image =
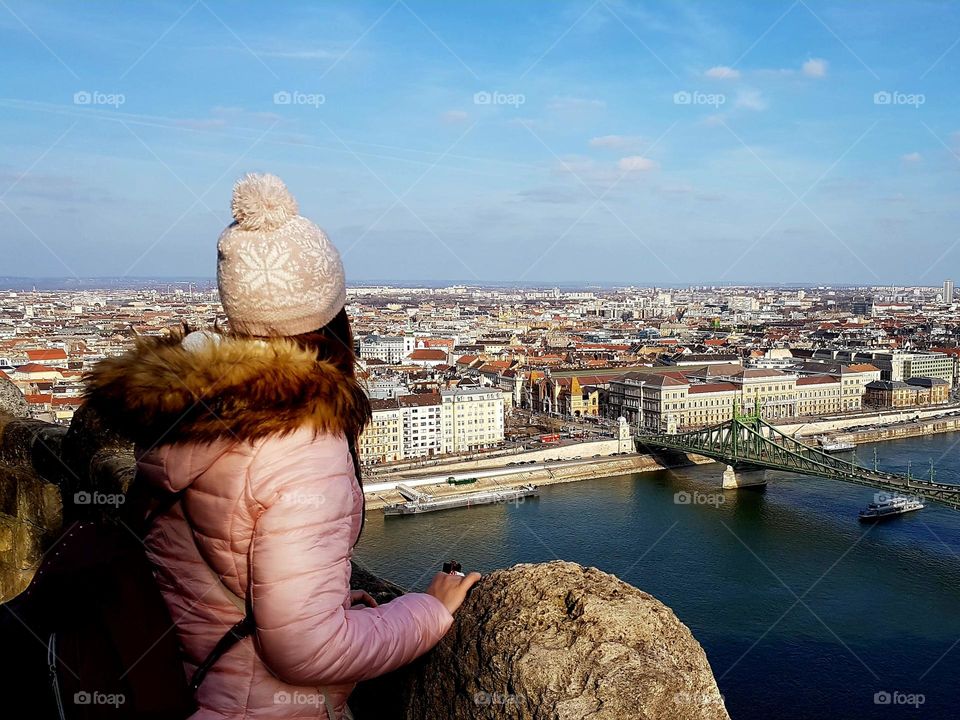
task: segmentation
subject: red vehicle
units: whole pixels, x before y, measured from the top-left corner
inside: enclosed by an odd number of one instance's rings
[[[559,442],[560,438],[560,434],[548,434],[540,436],[540,441],[543,443],[555,443]]]

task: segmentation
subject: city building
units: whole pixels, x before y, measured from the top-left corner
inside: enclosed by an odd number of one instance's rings
[[[916,397],[916,388],[902,381],[880,380],[866,384],[865,405],[872,408],[904,408],[912,406]]]
[[[946,304],[952,304],[954,300],[954,283],[951,279],[946,279],[943,285],[943,302]]]
[[[417,349],[407,355],[404,359],[404,363],[424,367],[434,367],[447,364],[449,359],[446,351],[442,349]]]
[[[798,416],[819,416],[838,413],[843,410],[844,394],[844,386],[839,378],[828,375],[806,375],[798,378],[796,382],[796,411]]]
[[[358,345],[358,354],[362,359],[376,358],[391,364],[397,364],[403,361],[415,348],[415,338],[411,336],[382,336],[371,334],[360,338]]]
[[[920,406],[932,404],[942,404],[948,402],[950,398],[950,384],[940,378],[918,377],[906,379],[907,384],[915,388],[917,393],[915,401],[916,405]]]
[[[441,401],[441,396],[436,393],[424,393],[399,396],[397,400],[400,409],[402,432],[402,458],[431,457],[443,453],[443,435]]]
[[[466,452],[493,447],[503,442],[504,436],[504,392],[499,388],[456,388],[454,389],[441,391],[443,439],[442,452],[448,453]]]
[[[381,400],[371,399],[372,418],[359,438],[360,461],[365,464],[392,462],[403,458],[403,431],[402,412],[396,400]]]
[[[945,380],[952,385],[954,376],[954,358],[944,352],[913,352],[898,350],[878,350],[861,349],[857,350],[817,350],[814,354],[814,359],[831,359],[853,364],[868,363],[881,370],[881,380],[903,381],[910,377],[935,377]]]

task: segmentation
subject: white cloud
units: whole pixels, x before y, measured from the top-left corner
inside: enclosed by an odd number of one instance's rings
[[[727,79],[734,80],[740,78],[740,71],[728,66],[715,66],[705,71],[705,77],[713,79]]]
[[[828,63],[826,60],[818,58],[812,58],[804,62],[801,69],[802,72],[806,77],[819,78],[825,77],[827,73]]]
[[[918,152],[911,152],[901,156],[901,161],[909,163],[919,163],[922,159],[922,155]]]
[[[760,91],[755,89],[746,89],[738,92],[735,102],[735,107],[740,108],[757,111],[765,110],[768,106]]]
[[[655,161],[645,157],[637,155],[638,156],[628,156],[620,159],[618,163],[618,168],[623,172],[648,171],[657,169],[658,165]]]
[[[591,148],[613,149],[622,150],[636,147],[641,144],[642,139],[636,136],[614,135],[608,135],[591,138],[588,143]]]
[[[445,124],[458,124],[466,122],[469,118],[468,112],[460,110],[450,110],[441,114],[441,121]]]

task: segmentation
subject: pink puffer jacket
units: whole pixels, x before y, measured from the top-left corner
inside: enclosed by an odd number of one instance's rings
[[[114,427],[125,427],[137,439],[138,478],[173,492],[187,489],[181,502],[154,524],[146,543],[185,652],[188,677],[230,627],[244,617],[230,593],[250,600],[256,625],[255,635],[242,640],[214,665],[199,689],[196,719],[249,718],[328,718],[327,701],[339,718],[355,682],[393,670],[429,650],[449,628],[453,619],[440,600],[425,594],[409,594],[375,609],[349,606],[350,554],[361,527],[363,501],[345,434],[354,432],[366,413],[348,378],[286,341],[222,340],[189,352],[175,339],[141,341],[132,353],[102,362],[89,378],[88,399]]]

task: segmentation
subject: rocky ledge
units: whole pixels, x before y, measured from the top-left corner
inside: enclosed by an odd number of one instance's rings
[[[430,720],[441,717],[453,720],[505,719],[520,720],[720,720],[729,718],[704,651],[691,633],[669,608],[648,594],[600,570],[560,561],[537,565],[525,564],[492,573],[480,582],[457,614],[453,629],[432,652],[418,662],[391,675],[360,685],[351,703],[358,718]]]

